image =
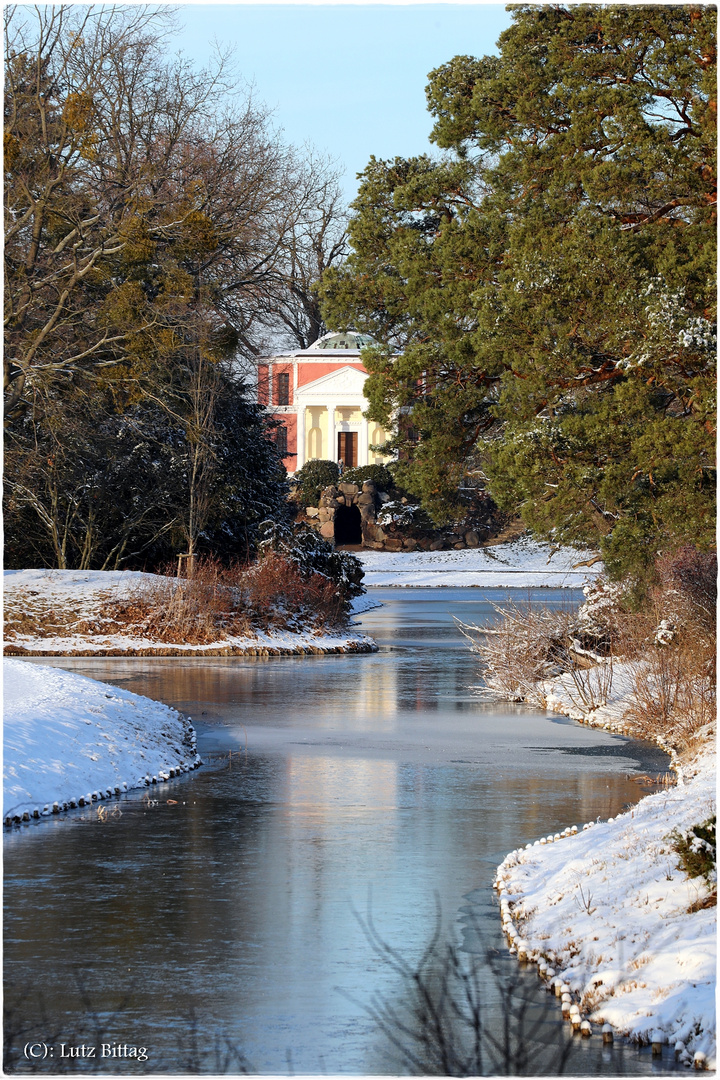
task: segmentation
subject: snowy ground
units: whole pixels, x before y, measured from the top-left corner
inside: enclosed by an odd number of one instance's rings
[[[523,536],[514,541],[484,548],[430,552],[397,552],[362,551],[357,553],[365,571],[364,583],[368,586],[444,587],[473,586],[525,588],[532,587],[580,587],[603,570],[599,561],[592,566],[578,565],[592,560],[594,553],[570,548],[553,549],[550,545]]]
[[[708,740],[692,760],[677,764],[678,786],[647,797],[630,811],[606,822],[587,823],[573,836],[544,838],[509,855],[497,871],[503,915],[513,948],[526,948],[547,959],[569,985],[582,1014],[595,1024],[608,1023],[619,1032],[641,1041],[682,1042],[681,1059],[689,1065],[695,1053],[705,1054],[709,1068],[715,1068],[716,907],[698,907],[709,891],[702,878],[691,879],[681,870],[667,835],[703,822],[715,813],[716,775],[714,733],[706,732]],[[551,709],[614,730],[621,722],[628,682],[618,670],[615,697],[590,713],[582,708],[567,676],[545,685]]]
[[[76,805],[96,803],[97,812],[113,813],[111,804],[104,801],[124,791],[187,772],[200,765],[192,724],[174,709],[138,695],[67,671],[14,659],[3,660],[4,746],[3,820],[51,814]]]
[[[144,585],[152,587],[158,580],[157,576],[130,571],[86,571],[30,569],[4,572],[5,613],[6,617],[5,655],[175,655],[179,654],[214,655],[256,654],[269,655],[361,651],[373,651],[376,647],[369,637],[350,631],[334,634],[321,634],[309,629],[304,632],[275,631],[259,632],[250,636],[232,636],[206,644],[168,643],[126,633],[108,632],[103,626],[102,607],[110,601],[132,599]],[[377,606],[377,602],[360,596],[353,607],[354,613]],[[32,615],[33,624],[44,626],[43,637],[24,626],[24,615]]]

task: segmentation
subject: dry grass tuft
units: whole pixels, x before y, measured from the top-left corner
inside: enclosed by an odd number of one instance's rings
[[[565,673],[564,687],[575,707],[585,714],[610,702],[617,665],[622,662],[624,684],[630,675],[630,702],[622,717],[639,737],[655,740],[659,735],[680,753],[691,752],[712,736],[716,704],[715,557],[686,548],[659,561],[656,584],[643,611],[631,613],[624,608],[624,589],[600,580],[587,590],[588,602],[575,614],[514,603],[497,609],[498,621],[487,635],[478,627],[461,628],[482,660],[486,692],[496,697],[546,707],[544,681]]]
[[[320,574],[302,575],[297,566],[279,554],[272,552],[249,567],[233,566],[227,568],[210,558],[196,560],[191,578],[160,578],[151,588],[141,585],[135,596],[126,601],[112,601],[105,606],[104,615],[125,627],[125,631],[157,641],[169,643],[208,644],[237,636],[251,636],[258,631],[279,630],[292,631],[333,629],[342,626],[345,620],[344,606],[332,581]]]
[[[277,552],[271,552],[251,566],[232,565],[228,568],[213,558],[196,559],[190,577],[173,577],[174,567],[168,568],[165,575],[146,576],[129,592],[117,597],[107,592],[84,599],[81,609],[24,590],[6,600],[5,640],[10,643],[26,638],[93,638],[118,635],[166,644],[208,645],[235,637],[253,637],[259,632],[273,630],[322,632],[341,629],[346,623],[346,605],[332,579],[318,573],[302,573],[296,564]]]
[[[113,632],[130,635],[164,643],[208,644],[232,636],[251,633],[251,622],[243,608],[241,593],[236,584],[238,573],[235,568],[225,569],[215,559],[196,560],[192,578],[158,576],[157,581],[140,583],[127,598],[108,600],[101,610],[101,616],[114,628]]]

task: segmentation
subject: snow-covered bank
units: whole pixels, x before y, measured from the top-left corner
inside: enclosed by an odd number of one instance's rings
[[[366,594],[356,598],[351,601],[351,615],[358,615],[370,610],[384,606],[382,602]]]
[[[29,819],[80,805],[102,802],[132,788],[141,787],[190,771],[200,764],[193,725],[172,708],[133,693],[79,675],[43,665],[25,663],[15,658],[3,661],[4,749],[3,821]]]
[[[365,571],[364,583],[368,586],[429,587],[465,587],[474,586],[520,588],[540,587],[581,588],[586,581],[602,572],[602,565],[599,561],[590,566],[581,564],[591,562],[594,554],[570,548],[553,549],[550,545],[523,536],[514,541],[484,548],[430,552],[401,552],[397,553],[366,551],[356,553]]]
[[[376,646],[372,639],[349,630],[336,633],[319,633],[311,629],[303,631],[260,631],[242,636],[229,635],[218,641],[200,644],[163,642],[117,629],[103,610],[109,603],[136,598],[145,586],[151,589],[159,582],[157,576],[133,571],[86,571],[29,569],[4,572],[4,585],[6,614],[5,655],[106,655],[203,655],[207,656],[248,655],[272,656],[376,651]],[[361,605],[366,598],[361,596],[353,607],[353,613],[368,609]],[[34,628],[43,625],[42,637]]]
[[[716,906],[702,906],[710,891],[703,878],[689,878],[681,868],[669,835],[675,828],[682,832],[709,819],[715,812],[716,772],[714,733],[708,730],[695,755],[676,764],[679,786],[648,796],[630,811],[606,822],[588,823],[576,835],[548,837],[509,854],[499,868],[497,877],[505,926],[513,949],[526,949],[539,961],[543,956],[569,986],[582,1013],[595,1024],[606,1023],[634,1040],[679,1043],[681,1059],[690,1065],[694,1054],[705,1054],[707,1067],[714,1068],[716,1051],[715,1002],[716,946]],[[577,688],[568,675],[542,684],[549,708],[592,724],[622,730],[622,715],[629,701],[630,681],[619,664],[614,671],[613,697],[606,705],[590,710],[577,700]]]

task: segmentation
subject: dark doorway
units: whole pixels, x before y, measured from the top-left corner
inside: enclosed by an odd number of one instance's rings
[[[341,506],[336,509],[334,521],[335,530],[334,534],[336,544],[341,545],[362,544],[361,517],[359,507],[354,506]]]
[[[342,460],[346,468],[354,468],[357,466],[358,448],[358,432],[338,432],[338,460]]]

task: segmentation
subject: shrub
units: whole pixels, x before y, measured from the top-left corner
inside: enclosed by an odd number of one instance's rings
[[[413,528],[425,531],[432,531],[434,527],[432,522],[424,508],[416,504],[403,503],[397,499],[384,504],[376,517],[377,523],[381,525],[389,525],[393,524],[402,528]]]
[[[680,867],[690,878],[703,877],[710,888],[716,884],[716,816],[714,815],[705,821],[682,831],[675,829],[668,835],[672,845],[680,858]]]
[[[702,553],[693,546],[687,545],[675,552],[661,557],[655,565],[659,586],[655,591],[656,602],[663,606],[672,621],[700,637],[706,642],[715,642],[717,597],[717,555],[713,553]]]
[[[261,555],[267,556],[272,552],[279,554],[295,566],[307,581],[314,575],[319,575],[330,581],[344,613],[344,617],[348,617],[352,599],[366,592],[362,580],[364,572],[361,562],[350,553],[337,551],[332,543],[306,524],[293,529],[268,522],[264,539],[260,544]]]
[[[716,555],[702,553],[688,544],[674,553],[663,556],[656,563],[657,581],[644,611],[628,615],[618,647],[630,664],[633,703],[625,715],[634,723],[637,733],[651,737],[660,734],[679,750],[689,750],[705,738],[707,726],[714,720],[716,701],[715,607]]]
[[[342,482],[361,484],[365,482],[374,482],[378,489],[386,491],[395,487],[395,482],[389,468],[382,464],[369,464],[369,465],[346,469],[342,476]]]
[[[293,631],[302,631],[311,627],[317,630],[341,626],[346,622],[347,606],[335,584],[329,577],[319,573],[303,574],[298,565],[285,555],[270,551],[244,573],[242,585],[243,601],[253,622],[267,629],[272,628]]]
[[[581,647],[602,656],[607,656],[618,652],[618,643],[625,634],[628,615],[623,606],[627,596],[627,589],[624,583],[612,583],[602,574],[583,587],[585,601],[577,610],[573,632]]]
[[[629,662],[628,667],[631,678],[632,703],[623,716],[632,722],[636,734],[650,738],[661,735],[680,751],[691,749],[704,738],[707,727],[715,718],[716,702],[714,667],[714,658],[690,641],[674,641],[667,645],[652,643]]]
[[[329,485],[336,484],[339,478],[339,468],[336,462],[320,459],[314,459],[307,462],[296,472],[292,482],[297,485],[296,490],[296,498],[303,505],[309,505],[316,506],[323,489]]]
[[[567,612],[540,608],[510,602],[502,607],[494,607],[499,619],[493,628],[465,626],[460,628],[471,643],[471,648],[481,657],[485,692],[495,698],[513,701],[522,701],[545,708],[546,700],[542,681],[566,671],[571,664],[567,651],[570,617]]]

